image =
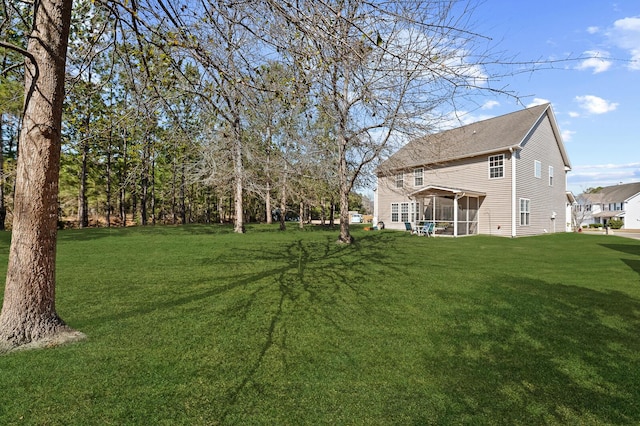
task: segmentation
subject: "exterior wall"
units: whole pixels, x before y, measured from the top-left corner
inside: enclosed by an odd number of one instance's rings
[[[545,116],[532,131],[528,139],[523,144],[517,158],[516,199],[517,204],[516,236],[536,235],[549,232],[566,232],[566,174],[563,160],[554,135],[549,118]],[[530,224],[526,226],[520,226],[519,203],[520,198],[530,199]],[[534,169],[536,159],[541,163],[541,174],[540,178],[535,177]],[[549,166],[553,166],[553,185],[549,186]],[[551,218],[555,212],[555,219]]]
[[[391,203],[412,202],[407,195],[423,186],[433,185],[472,190],[486,193],[486,198],[481,196],[478,221],[479,233],[484,234],[511,236],[511,154],[505,151],[504,178],[489,179],[489,155],[460,160],[438,167],[425,167],[423,185],[414,186],[413,169],[405,171],[404,185],[403,189],[395,188],[395,176],[385,177],[379,177],[377,190],[378,202],[378,220],[384,222],[386,227],[392,229],[405,229],[403,222],[391,223]]]
[[[625,211],[624,224],[623,229],[640,229],[640,194],[636,194],[636,195],[628,199],[625,205]]]

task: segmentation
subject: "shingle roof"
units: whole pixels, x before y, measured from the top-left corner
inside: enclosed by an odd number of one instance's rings
[[[582,194],[582,197],[592,203],[619,203],[624,201],[639,193],[640,193],[640,182],[637,183],[621,184],[602,188],[601,190],[596,193]]]
[[[497,117],[481,121],[414,140],[408,143],[380,165],[379,171],[414,167],[465,158],[507,150],[513,147],[519,147],[536,124],[545,113],[549,114],[566,167],[570,167],[550,105],[547,103]]]

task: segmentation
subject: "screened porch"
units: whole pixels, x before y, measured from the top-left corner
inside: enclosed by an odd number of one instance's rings
[[[409,195],[412,200],[411,207],[411,218],[414,226],[418,227],[425,223],[434,223],[436,235],[442,235],[461,236],[478,234],[478,211],[485,193],[438,186],[426,186]]]

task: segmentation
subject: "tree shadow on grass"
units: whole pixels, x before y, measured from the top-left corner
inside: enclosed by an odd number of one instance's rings
[[[627,244],[600,244],[601,246],[609,249],[636,256],[640,256],[640,244],[635,243],[631,243]],[[640,275],[640,260],[636,259],[631,259],[621,258],[620,260],[626,264],[633,270]]]
[[[457,424],[461,423],[494,424],[640,424],[640,336],[640,301],[620,292],[600,292],[580,287],[546,283],[538,280],[506,275],[499,283],[485,283],[486,291],[472,296],[440,290],[433,292],[443,303],[465,308],[452,309],[443,316],[449,325],[446,330],[438,330],[424,337],[433,343],[435,349],[424,357],[425,370],[436,371],[441,397],[448,402],[446,408],[434,409],[417,420],[415,424]],[[460,303],[460,297],[467,298],[465,305]]]
[[[287,365],[287,340],[288,320],[295,311],[307,306],[307,315],[342,335],[346,335],[348,326],[345,318],[340,315],[342,309],[366,311],[371,290],[361,278],[368,275],[368,269],[374,264],[396,270],[398,266],[385,261],[388,257],[384,249],[385,237],[380,235],[360,238],[357,243],[350,245],[336,245],[334,236],[328,237],[321,243],[309,243],[300,239],[281,247],[281,250],[266,252],[259,250],[246,249],[241,253],[248,258],[276,264],[286,261],[285,266],[268,270],[261,274],[260,280],[266,279],[266,285],[272,288],[277,287],[277,297],[262,339],[263,343],[250,365],[244,370],[242,375],[228,391],[221,417],[224,420],[233,413],[238,413],[240,397],[251,387],[260,387],[260,378],[256,378],[265,365],[265,358],[271,349],[276,346],[281,365]],[[263,286],[243,300],[232,306],[225,312],[225,316],[246,318],[254,309],[258,291],[264,291]],[[349,357],[348,353],[344,350],[343,355]]]
[[[213,257],[204,256],[191,260],[194,268],[209,269],[211,278],[197,283],[189,282],[171,284],[181,289],[183,297],[152,291],[135,307],[112,312],[108,316],[92,317],[85,324],[101,324],[105,322],[122,321],[151,314],[176,318],[175,312],[182,312],[186,309],[200,309],[204,306],[216,304],[215,317],[223,322],[214,326],[232,328],[244,346],[238,348],[246,353],[238,354],[248,360],[238,370],[233,381],[225,382],[226,388],[219,413],[221,420],[238,413],[243,398],[264,382],[260,377],[266,371],[265,358],[280,357],[280,365],[287,365],[288,328],[300,326],[293,319],[299,314],[329,330],[342,336],[347,336],[350,317],[354,311],[364,312],[369,309],[367,301],[376,283],[371,281],[369,268],[375,267],[400,273],[401,267],[388,261],[387,245],[395,240],[394,236],[383,233],[362,236],[352,245],[335,244],[336,235],[331,229],[324,237],[306,239],[301,233],[300,238],[243,246],[232,251],[219,252]],[[350,356],[346,348],[334,347],[335,351],[342,351],[345,357]],[[237,269],[246,272],[235,272],[231,262],[243,264]],[[202,321],[213,321],[204,316]],[[124,301],[127,296],[119,295]],[[246,269],[242,265],[251,265]]]

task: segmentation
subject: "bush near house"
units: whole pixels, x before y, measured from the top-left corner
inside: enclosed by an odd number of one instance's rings
[[[611,219],[609,222],[609,227],[612,229],[621,229],[624,223],[623,220],[619,219]]]

